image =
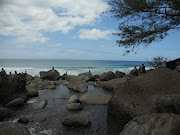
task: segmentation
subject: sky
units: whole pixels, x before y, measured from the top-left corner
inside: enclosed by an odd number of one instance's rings
[[[145,61],[150,60],[154,57],[159,56],[164,56],[171,60],[180,57],[180,32],[174,31],[170,31],[168,36],[162,42],[154,42],[148,47],[142,47],[138,48],[137,54],[131,53],[124,56],[125,48],[117,46],[116,41],[118,38],[111,33],[118,31],[118,21],[112,18],[110,13],[101,14],[109,8],[105,0],[0,0],[0,59],[62,59],[95,60],[112,60]]]

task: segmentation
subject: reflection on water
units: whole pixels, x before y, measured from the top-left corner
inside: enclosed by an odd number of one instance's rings
[[[77,93],[67,89],[65,86],[61,85],[55,90],[43,90],[39,91],[39,97],[33,98],[28,100],[27,104],[21,109],[23,110],[18,110],[11,119],[11,120],[16,119],[22,115],[27,116],[30,122],[25,126],[28,128],[32,135],[36,135],[40,133],[45,133],[49,135],[105,135],[106,133],[106,119],[107,105],[87,105],[83,104],[83,108],[82,110],[74,111],[71,112],[66,109],[66,106],[68,102],[68,99],[62,99],[56,98],[61,95],[66,94],[70,96],[74,94],[80,96],[84,93]],[[73,115],[78,115],[89,118],[92,124],[88,127],[82,127],[78,128],[72,127],[66,127],[61,124],[64,117],[71,116]],[[88,92],[86,93],[102,94],[106,94],[110,95],[113,94],[100,88],[96,88],[92,86],[88,86]],[[42,99],[44,99],[48,100],[47,106],[43,109],[40,110],[36,108]],[[5,119],[8,120],[9,122],[9,119]]]

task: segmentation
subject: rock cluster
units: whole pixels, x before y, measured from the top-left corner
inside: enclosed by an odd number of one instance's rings
[[[164,134],[165,131],[169,132],[173,129],[175,134],[180,134],[175,130],[179,127],[172,123],[175,122],[179,123],[179,116],[173,114],[179,114],[180,110],[179,108],[180,102],[180,90],[179,92],[180,84],[180,75],[178,72],[165,68],[161,68],[161,69],[148,72],[148,73],[137,76],[132,77],[117,89],[115,93],[108,104],[107,117],[108,131],[108,135],[119,135],[122,130],[121,135],[125,135],[126,134],[130,135],[141,134],[147,135],[152,133],[151,130],[151,125],[153,125],[152,129],[153,133],[160,134]],[[158,124],[162,124],[162,120],[164,120],[164,125],[160,128],[158,128]],[[168,123],[173,127],[167,128]],[[163,113],[173,113],[172,115]],[[170,123],[172,117],[174,120]],[[143,115],[151,115],[149,116],[145,116]],[[144,123],[148,123],[145,126]],[[128,126],[126,124],[129,122]],[[138,120],[135,118],[138,117]],[[159,131],[162,129],[163,131]],[[157,113],[159,114],[152,114]],[[154,126],[157,125],[157,127]]]

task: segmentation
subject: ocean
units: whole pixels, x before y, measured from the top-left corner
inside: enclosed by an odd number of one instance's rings
[[[17,71],[19,73],[25,72],[25,71],[29,74],[34,76],[38,75],[39,77],[39,72],[42,71],[47,71],[53,68],[51,67],[54,67],[58,72],[59,70],[60,75],[62,75],[67,72],[68,75],[77,75],[80,73],[88,72],[90,70],[92,74],[100,74],[104,72],[111,71],[115,72],[118,71],[124,72],[128,74],[134,67],[135,65],[138,69],[142,64],[145,64],[147,70],[151,68],[146,61],[119,61],[99,60],[61,60],[33,59],[0,59],[0,67],[5,69],[6,73],[9,74],[9,72],[15,73],[13,72]]]

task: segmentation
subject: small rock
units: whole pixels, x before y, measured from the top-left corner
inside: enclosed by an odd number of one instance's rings
[[[64,118],[62,124],[66,126],[79,127],[83,126],[86,127],[91,125],[91,122],[87,119],[80,116],[72,116],[70,117]]]
[[[42,100],[39,105],[39,108],[37,109],[42,109],[46,106],[48,101],[46,100]]]
[[[38,95],[38,91],[35,89],[28,86],[26,86],[27,92],[28,90],[28,95],[31,97],[37,97]]]
[[[79,99],[78,99],[77,95],[72,95],[69,100],[68,102],[69,104],[72,103],[77,103]]]
[[[68,111],[78,110],[83,109],[82,105],[79,103],[70,103],[72,104],[68,104],[66,108],[67,108]]]
[[[18,98],[12,101],[7,104],[6,105],[7,108],[14,108],[19,107],[23,105],[24,101],[22,98]]]
[[[26,116],[22,116],[18,119],[18,123],[22,123],[25,124],[29,122],[28,118],[24,117]]]
[[[56,97],[56,98],[61,99],[69,99],[70,97],[70,95],[68,94],[63,94],[61,95]]]

